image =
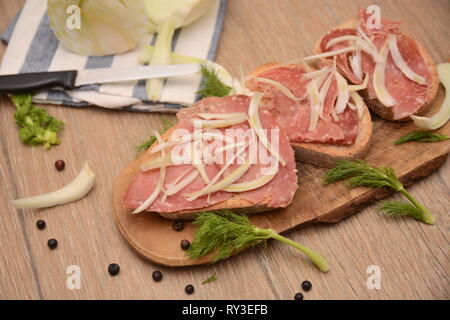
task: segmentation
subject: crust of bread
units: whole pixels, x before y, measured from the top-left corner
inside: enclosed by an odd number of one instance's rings
[[[291,145],[294,149],[297,161],[311,164],[316,166],[329,168],[334,166],[337,160],[351,160],[364,158],[370,147],[373,129],[372,122],[369,110],[368,111],[367,106],[363,117],[360,121],[358,126],[359,130],[358,135],[354,144],[349,146],[343,145],[337,145],[321,143],[295,143],[291,142]],[[249,75],[251,77],[256,77],[268,70],[280,66],[280,64],[275,62],[269,62],[253,70]],[[290,64],[286,64],[285,67],[297,67],[294,65]]]
[[[402,33],[402,35],[415,41],[420,53],[424,60],[431,74],[431,89],[429,91],[424,104],[418,109],[415,115],[422,115],[426,113],[432,105],[432,101],[435,99],[440,83],[436,65],[428,51],[418,42],[408,35]],[[401,119],[394,119],[392,108],[384,106],[378,99],[368,99],[368,90],[360,91],[369,109],[380,117],[389,121],[396,121],[400,122],[405,121],[410,121],[411,119],[409,116]],[[347,28],[356,28],[359,20],[353,19],[345,22],[330,30],[329,32],[333,30]],[[321,53],[320,44],[326,35],[325,33],[315,44],[314,49],[315,53]]]
[[[262,202],[254,204],[245,199],[241,198],[239,194],[236,194],[228,199],[205,208],[184,210],[163,213],[159,212],[155,212],[165,218],[176,220],[190,220],[195,219],[197,213],[203,211],[213,211],[229,209],[236,213],[243,213],[250,214],[274,210],[279,208],[272,208],[267,206],[271,199],[271,195],[268,195]],[[159,153],[151,153],[151,150],[159,144],[155,143],[146,152],[130,163],[127,166],[118,177],[115,182],[115,189],[127,190],[132,181],[129,174],[121,174],[124,172],[135,172],[131,177],[138,173],[139,167],[144,160],[148,161],[160,156]],[[169,140],[170,136],[175,128],[174,126],[160,137],[165,141]],[[119,194],[116,196],[123,198],[124,194]],[[130,215],[132,210],[130,208]]]

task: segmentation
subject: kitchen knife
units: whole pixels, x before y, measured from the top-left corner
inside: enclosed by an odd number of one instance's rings
[[[177,65],[151,66],[144,66],[114,69],[110,68],[103,68],[79,70],[73,70],[49,72],[29,73],[6,75],[0,75],[0,93],[17,93],[57,87],[61,87],[67,90],[73,89],[82,85],[108,83],[132,81],[133,80],[179,76],[191,74],[198,72],[200,67],[196,64],[179,64]]]

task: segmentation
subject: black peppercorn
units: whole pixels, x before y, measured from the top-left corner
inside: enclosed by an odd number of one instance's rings
[[[155,282],[160,282],[162,280],[163,276],[163,274],[159,271],[155,271],[152,273],[152,277]]]
[[[45,229],[46,225],[45,221],[41,220],[38,220],[36,223],[37,228],[40,230],[41,230]]]
[[[193,285],[187,285],[185,288],[185,292],[190,295],[190,294],[194,293],[195,289]]]
[[[55,163],[55,168],[59,171],[60,171],[64,170],[65,166],[65,162],[62,160],[57,160]]]
[[[184,222],[180,220],[176,220],[174,221],[172,226],[174,230],[178,231],[182,231],[184,228]]]
[[[120,270],[120,266],[118,264],[114,263],[113,263],[108,266],[108,271],[111,276],[115,276],[119,274]]]
[[[190,242],[187,240],[182,240],[180,244],[180,245],[183,250],[188,250],[190,247]]]
[[[302,289],[305,291],[307,291],[311,290],[312,286],[312,283],[309,281],[305,280],[304,282],[303,280],[301,287],[302,285]]]
[[[304,297],[302,293],[296,293],[294,299],[297,300],[303,300]]]
[[[58,243],[56,239],[49,239],[47,243],[48,247],[51,249],[55,249],[57,247]]]

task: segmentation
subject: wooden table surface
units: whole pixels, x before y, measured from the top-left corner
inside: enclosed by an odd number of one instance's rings
[[[331,271],[326,274],[321,273],[290,247],[272,242],[268,247],[249,250],[221,263],[200,267],[172,269],[155,265],[140,258],[124,241],[114,223],[111,208],[111,190],[114,178],[134,156],[133,147],[148,135],[151,129],[161,127],[160,118],[174,116],[109,111],[98,108],[81,109],[49,106],[48,111],[65,122],[61,145],[48,150],[23,146],[18,139],[13,117],[14,110],[8,98],[0,97],[0,185],[0,299],[292,299],[305,278],[313,282],[313,289],[305,295],[305,299],[449,299],[449,194],[450,166],[449,161],[437,172],[408,189],[436,215],[436,225],[429,226],[408,218],[386,218],[373,206],[335,225],[316,225],[298,229],[287,235],[294,240],[314,248],[328,258],[331,264]],[[450,0],[387,0],[383,1],[343,0],[336,1],[300,0],[229,0],[217,61],[238,75],[240,64],[246,73],[258,65],[271,60],[292,61],[311,52],[315,40],[329,28],[354,16],[358,8],[375,3],[380,5],[386,17],[405,20],[404,30],[412,34],[428,48],[436,61],[450,60],[449,24],[450,18]],[[63,186],[77,174],[84,160],[88,160],[97,177],[95,187],[87,197],[75,203],[44,210],[15,210],[9,203],[10,199],[46,192]],[[4,30],[24,2],[0,0],[0,33]],[[75,264],[81,268],[81,289],[67,289],[67,267]],[[370,290],[367,286],[367,267],[378,265],[381,272],[381,290]],[[122,272],[116,277],[111,277],[106,270],[111,262],[119,263]],[[161,270],[165,276],[160,283],[153,282],[151,276],[153,270]],[[67,168],[62,172],[56,172],[53,162],[64,158]],[[59,239],[57,250],[48,250],[47,240],[51,238]],[[215,272],[219,280],[204,286],[200,283]],[[186,284],[193,284],[196,288],[194,295],[188,296],[183,292]],[[35,227],[38,219],[46,220],[47,228],[41,232]],[[0,45],[0,58],[6,48]]]

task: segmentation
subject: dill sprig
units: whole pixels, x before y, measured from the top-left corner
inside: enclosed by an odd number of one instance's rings
[[[64,126],[63,122],[49,115],[47,111],[32,104],[32,94],[18,94],[12,95],[11,99],[16,108],[16,112],[14,114],[14,118],[16,123],[20,128],[18,133],[19,137],[23,143],[32,146],[43,145],[45,149],[49,149],[53,145],[59,144],[58,134]]]
[[[138,153],[142,151],[146,150],[155,143],[157,139],[156,138],[154,135],[150,135],[148,139],[142,142],[137,146],[135,148],[135,152]],[[159,132],[162,134],[166,132],[167,130],[173,126],[173,124],[170,120],[163,118],[162,121],[162,128]]]
[[[424,131],[420,130],[418,131],[414,131],[403,136],[398,139],[394,142],[395,145],[399,145],[404,143],[406,142],[410,142],[412,141],[425,143],[436,142],[444,141],[450,139],[450,136],[443,134],[433,133],[429,131]]]
[[[213,261],[218,261],[227,258],[234,252],[239,251],[245,248],[257,245],[264,246],[270,238],[280,241],[293,247],[304,253],[310,259],[324,272],[329,270],[328,262],[320,255],[314,251],[300,244],[282,236],[270,229],[261,229],[251,224],[247,216],[235,214],[228,210],[224,210],[216,213],[210,212],[201,212],[193,223],[198,226],[194,240],[186,253],[189,258],[196,259],[204,256],[214,251]]]
[[[372,188],[377,188],[388,187],[393,189],[398,192],[402,193],[420,213],[420,218],[417,218],[417,212],[412,216],[428,224],[433,224],[435,220],[434,216],[405,189],[403,185],[397,177],[393,169],[389,167],[374,167],[365,162],[360,160],[354,161],[338,161],[336,166],[325,174],[324,183],[326,185],[338,181],[348,179],[348,183],[351,188],[362,186]],[[399,214],[406,211],[398,210]],[[394,210],[392,206],[388,207]]]
[[[213,282],[217,280],[218,280],[218,279],[215,273],[202,282],[202,285],[205,284]]]
[[[408,203],[391,201],[387,201],[385,202],[381,202],[378,207],[381,211],[385,212],[387,215],[392,216],[405,215],[409,215],[413,217],[418,220],[420,220],[426,223],[428,223],[425,221],[421,219],[423,219],[423,215],[420,209]]]
[[[213,66],[206,64],[200,64],[200,71],[202,75],[201,89],[197,93],[204,97],[223,97],[231,93],[232,88],[224,84],[219,78],[216,71]]]

